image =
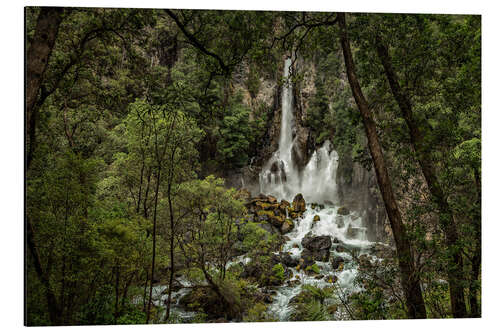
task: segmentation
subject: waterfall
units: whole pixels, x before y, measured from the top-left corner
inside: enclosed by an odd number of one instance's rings
[[[306,201],[320,203],[335,202],[337,198],[337,191],[335,179],[338,162],[338,154],[332,147],[331,143],[327,140],[321,148],[314,152],[306,166],[303,170],[299,170],[293,157],[294,151],[298,154],[298,148],[293,135],[294,131],[293,96],[293,87],[290,78],[291,58],[286,58],[284,66],[284,83],[282,91],[281,125],[280,129],[279,148],[267,162],[259,176],[260,188],[261,193],[271,194],[280,199],[291,200],[295,194],[302,193]]]
[[[269,313],[277,317],[280,321],[287,320],[294,309],[289,303],[292,298],[300,293],[304,284],[310,284],[320,287],[332,286],[332,281],[328,278],[334,276],[336,280],[337,290],[341,290],[345,295],[360,289],[354,283],[358,268],[351,253],[366,253],[371,244],[366,237],[366,229],[363,225],[362,213],[354,212],[342,215],[338,214],[339,207],[336,180],[336,175],[338,164],[338,155],[328,140],[322,146],[314,152],[305,167],[300,171],[293,158],[294,152],[297,148],[294,136],[293,87],[289,77],[291,63],[291,59],[286,59],[285,63],[284,74],[285,81],[282,92],[282,103],[281,126],[278,150],[271,157],[264,166],[259,176],[261,193],[275,196],[276,198],[291,201],[296,194],[301,192],[307,204],[305,214],[297,220],[292,231],[287,234],[288,239],[280,251],[286,252],[296,259],[300,259],[303,251],[302,241],[304,237],[329,236],[334,243],[330,251],[330,256],[345,263],[342,269],[333,269],[331,262],[315,261],[320,270],[319,276],[326,278],[318,278],[294,267],[289,267],[292,277],[282,286],[277,289],[272,303],[268,309]],[[342,320],[347,316],[340,311],[335,317]]]

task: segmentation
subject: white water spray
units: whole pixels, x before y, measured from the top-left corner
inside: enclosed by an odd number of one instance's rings
[[[319,150],[315,151],[304,169],[300,171],[293,156],[300,156],[300,152],[296,144],[296,139],[293,135],[294,131],[293,98],[293,88],[290,77],[291,58],[285,60],[284,73],[285,82],[283,86],[282,97],[281,124],[279,143],[279,147],[265,165],[260,175],[260,189],[261,193],[271,194],[280,199],[291,200],[295,194],[302,193],[306,201],[321,203],[337,201],[337,192],[335,180],[338,161],[338,153],[332,149],[331,143],[327,140]]]

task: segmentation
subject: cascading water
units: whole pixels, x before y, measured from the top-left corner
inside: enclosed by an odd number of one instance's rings
[[[338,153],[332,149],[331,143],[327,140],[319,150],[314,152],[310,160],[304,169],[299,171],[293,157],[300,154],[293,135],[294,126],[293,103],[293,87],[289,79],[291,63],[291,58],[285,60],[284,75],[285,81],[282,92],[282,108],[279,147],[265,165],[260,175],[260,192],[273,195],[281,199],[291,200],[295,194],[302,193],[306,201],[322,203],[333,202],[337,199],[335,178],[338,161]]]
[[[328,140],[322,147],[313,153],[309,161],[303,170],[299,170],[293,159],[295,144],[293,133],[294,122],[292,85],[289,79],[291,60],[287,59],[285,63],[284,76],[286,80],[283,90],[282,99],[282,112],[279,148],[265,165],[260,175],[260,187],[261,193],[273,195],[279,199],[291,200],[296,194],[301,193],[308,203],[304,215],[296,221],[294,229],[287,235],[289,239],[282,248],[282,252],[287,252],[295,259],[300,259],[303,251],[302,241],[304,237],[327,236],[336,243],[330,248],[330,257],[343,259],[343,269],[333,269],[332,264],[328,262],[315,261],[320,273],[315,276],[309,275],[303,270],[289,268],[292,272],[292,278],[276,290],[273,302],[268,310],[270,314],[277,316],[279,320],[288,320],[293,308],[289,305],[290,299],[299,294],[304,284],[310,284],[319,287],[331,286],[333,276],[337,288],[345,294],[349,294],[357,289],[353,282],[357,272],[357,267],[349,251],[364,253],[371,244],[366,237],[366,229],[363,225],[361,214],[354,212],[344,215],[337,214],[339,207],[336,182],[336,173],[338,165],[338,155]],[[342,312],[336,315],[337,319],[342,319]],[[315,219],[315,215],[319,216],[319,220]],[[323,275],[327,278],[317,278]],[[334,246],[339,244],[343,246]]]

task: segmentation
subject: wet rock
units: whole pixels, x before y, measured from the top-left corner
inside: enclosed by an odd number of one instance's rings
[[[296,280],[291,280],[287,281],[287,285],[288,287],[292,287],[292,288],[300,284],[300,280],[294,279]]]
[[[334,275],[327,275],[329,276],[325,276],[324,281],[325,281],[332,284],[336,283],[338,279],[338,277]]]
[[[324,278],[324,275],[320,274],[316,276],[315,275],[315,279],[319,280]]]
[[[347,252],[347,249],[341,245],[337,245],[335,251],[340,253]]]
[[[272,204],[277,203],[277,199],[273,196],[269,195],[268,197],[268,201]]]
[[[332,268],[335,270],[337,270],[340,266],[342,264],[345,262],[344,258],[340,257],[334,257],[331,262]]]
[[[295,267],[299,264],[299,260],[300,259],[294,258],[288,253],[281,253],[280,255],[280,259],[281,263],[287,267]]]
[[[281,214],[286,215],[288,208],[289,210],[290,204],[288,201],[285,200],[282,200],[278,206],[281,212]]]
[[[286,219],[282,225],[281,228],[281,232],[284,234],[289,232],[293,230],[294,226],[294,224],[292,220],[290,219]]]
[[[298,213],[298,212],[302,213],[305,212],[306,208],[306,204],[305,199],[304,199],[302,194],[300,193],[294,197],[292,204],[293,211]]]
[[[312,203],[311,205],[311,209],[315,210],[318,205],[317,203]]]
[[[320,216],[319,215],[315,215],[313,218],[313,222],[317,222],[320,221]]]
[[[308,266],[312,265],[315,261],[320,261],[324,262],[329,260],[330,253],[328,249],[325,249],[312,251],[306,248],[304,248],[301,254],[301,258],[303,258],[305,262],[304,263],[301,267],[303,269]]]
[[[322,236],[313,236],[310,231],[302,240],[301,243],[303,247],[308,249],[312,251],[328,249],[329,250],[332,244],[331,237],[326,235]]]
[[[248,189],[244,188],[238,190],[235,195],[235,198],[246,202],[250,200],[251,198],[251,193]]]
[[[337,212],[337,214],[342,215],[349,215],[350,212],[349,209],[344,206],[342,207],[340,207]]]

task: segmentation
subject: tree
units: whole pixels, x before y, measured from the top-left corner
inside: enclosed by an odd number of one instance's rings
[[[414,261],[409,241],[393,192],[391,183],[380,145],[376,129],[376,125],[371,114],[368,104],[364,96],[356,76],[355,67],[350,47],[350,43],[348,38],[346,22],[344,13],[338,13],[339,24],[340,28],[340,39],[344,56],[345,64],[348,77],[354,98],[362,116],[370,150],[375,168],[378,183],[385,205],[390,222],[396,244],[399,263],[401,271],[403,287],[405,292],[407,309],[409,317],[414,318],[426,318],[426,312],[420,286],[419,278],[414,266]]]
[[[200,137],[201,133],[192,120],[181,111],[177,109],[183,105],[174,102],[167,105],[151,105],[142,100],[138,100],[130,106],[131,110],[127,122],[131,150],[146,155],[146,162],[153,171],[154,183],[153,203],[152,250],[152,255],[148,305],[146,322],[149,322],[152,299],[152,290],[154,278],[155,266],[158,207],[159,199],[162,194],[160,190],[163,183],[166,187],[164,194],[168,202],[170,225],[169,241],[170,249],[170,258],[169,299],[167,307],[167,320],[169,315],[171,291],[174,272],[174,256],[175,218],[173,212],[172,200],[175,195],[174,187],[183,180],[191,178],[195,159],[197,155],[195,146]],[[144,136],[145,127],[148,135]]]
[[[195,180],[181,185],[179,196],[181,201],[177,204],[183,217],[178,236],[178,243],[185,259],[189,265],[200,270],[211,289],[216,293],[227,312],[229,318],[236,316],[240,309],[241,305],[234,301],[233,295],[225,293],[223,286],[226,275],[226,269],[229,262],[234,256],[234,246],[237,240],[237,219],[244,215],[245,208],[242,202],[235,199],[235,190],[226,190],[223,186],[223,180],[210,176],[202,180]]]

